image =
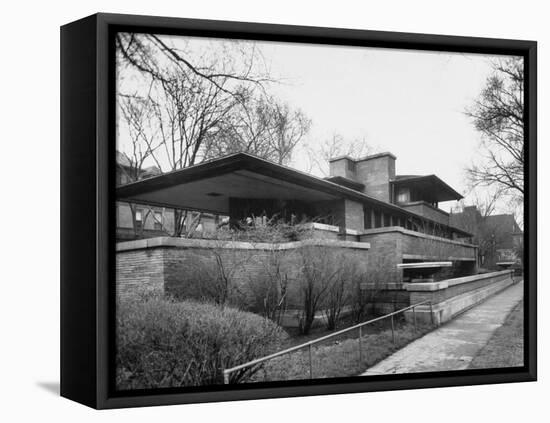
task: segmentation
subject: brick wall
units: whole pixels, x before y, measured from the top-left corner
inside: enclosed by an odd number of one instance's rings
[[[372,279],[372,283],[380,284],[397,283],[402,283],[402,271],[396,266],[402,262],[402,238],[399,233],[389,232],[383,232],[381,233],[375,233],[367,235],[362,235],[359,237],[362,242],[368,242],[372,248],[369,251],[369,272]]]
[[[407,287],[409,291],[411,304],[417,303],[422,301],[429,300],[434,304],[440,303],[444,301],[475,290],[495,284],[499,282],[507,280],[511,278],[512,272],[508,270],[507,271],[495,272],[484,274],[475,275],[467,277],[447,279],[443,283],[439,288],[430,291],[424,290],[427,285],[431,285],[430,283],[412,284]],[[439,284],[435,281],[434,285]]]
[[[116,254],[116,289],[117,297],[121,297],[145,291],[153,291],[161,293],[164,289],[164,249],[142,249],[138,250],[129,250]]]
[[[363,204],[361,203],[350,200],[345,200],[344,206],[345,210],[345,228],[360,231],[364,230],[364,213]]]
[[[356,180],[365,185],[364,193],[368,195],[386,202],[390,202],[390,179],[395,178],[395,156],[388,153],[382,153],[376,155],[370,156],[362,160],[356,161]]]
[[[423,201],[413,202],[415,203],[403,204],[400,205],[405,209],[447,226],[449,225],[449,214],[442,210],[438,209]]]
[[[355,165],[355,161],[352,159],[347,157],[343,157],[338,159],[332,160],[329,161],[329,169],[330,176],[339,176],[347,178],[347,179],[356,180],[355,171],[354,173]]]
[[[447,274],[441,276],[452,277],[458,274],[475,273],[476,269],[475,263],[476,253],[476,247],[468,244],[423,234],[397,227],[389,227],[369,230],[359,236],[360,241],[370,242],[371,247],[369,254],[370,272],[379,272],[381,283],[403,283],[403,272],[396,266],[404,261],[453,261],[453,267],[446,270]]]
[[[369,244],[359,242],[322,240],[317,239],[281,244],[230,242],[193,239],[158,238],[120,243],[117,246],[117,295],[126,296],[144,289],[154,289],[174,295],[181,295],[197,284],[216,276],[221,269],[231,282],[233,297],[241,303],[252,304],[254,300],[249,288],[251,283],[261,281],[276,263],[280,268],[280,272],[288,281],[287,307],[292,308],[298,306],[300,299],[300,287],[301,273],[305,257],[317,261],[316,266],[333,267],[337,265],[356,266],[358,273],[367,274]]]

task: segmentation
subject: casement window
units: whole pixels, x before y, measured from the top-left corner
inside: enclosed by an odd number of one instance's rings
[[[141,229],[143,226],[143,210],[141,209],[136,209],[135,215],[135,219],[136,229],[141,230]]]
[[[163,213],[160,211],[155,211],[154,214],[154,229],[157,230],[162,230],[163,226]]]
[[[400,188],[397,195],[397,203],[406,203],[410,201],[410,192],[408,188]]]
[[[371,215],[371,209],[367,207],[365,207],[363,208],[364,218],[364,229],[370,229],[372,228]]]
[[[374,214],[374,224],[375,228],[379,228],[382,227],[382,219],[381,212],[379,211],[375,211]]]

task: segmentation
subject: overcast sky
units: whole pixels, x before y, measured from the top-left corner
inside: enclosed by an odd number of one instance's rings
[[[269,86],[270,92],[293,107],[301,109],[312,121],[312,126],[305,142],[312,144],[331,137],[335,132],[346,138],[363,138],[379,151],[389,151],[397,156],[396,167],[397,174],[435,174],[461,193],[466,193],[467,187],[464,169],[475,158],[480,138],[464,111],[480,93],[491,71],[490,60],[496,56],[372,48],[265,42],[257,42],[267,61],[272,75],[283,82]],[[293,156],[292,166],[304,171],[310,167],[303,149],[298,149]],[[185,37],[186,45],[204,46],[206,41]],[[439,206],[447,210],[454,203],[444,203]],[[176,45],[181,37],[170,37]]]
[[[387,49],[274,43],[265,43],[261,48],[270,59],[272,72],[286,78],[286,84],[273,87],[278,96],[304,111],[313,120],[308,142],[329,138],[335,132],[347,138],[366,138],[367,142],[381,151],[389,151],[397,156],[396,167],[397,174],[436,174],[459,192],[465,193],[467,186],[464,175],[464,169],[476,155],[480,136],[463,112],[480,93],[491,70],[490,63],[491,56]],[[303,153],[297,151],[293,165],[303,170],[306,166]],[[446,210],[452,203],[440,204]]]

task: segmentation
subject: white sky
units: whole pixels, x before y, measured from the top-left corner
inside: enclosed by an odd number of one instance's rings
[[[397,174],[436,174],[460,193],[466,193],[467,186],[463,169],[475,158],[480,138],[464,111],[480,93],[491,70],[490,59],[497,56],[372,48],[269,42],[257,42],[267,61],[272,75],[283,83],[269,85],[269,92],[295,108],[301,109],[312,121],[312,126],[305,142],[312,144],[330,138],[335,132],[347,138],[364,138],[379,151],[389,151],[397,156],[396,169]],[[294,152],[292,166],[302,170],[309,169],[304,151],[299,149]],[[185,39],[189,46],[199,48],[218,41],[184,37],[169,37],[177,44],[178,38]],[[456,203],[450,202],[439,205],[447,210]]]

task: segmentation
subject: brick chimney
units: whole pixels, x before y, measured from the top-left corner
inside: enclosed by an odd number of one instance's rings
[[[355,160],[348,156],[342,156],[338,157],[329,159],[329,164],[330,168],[329,172],[331,177],[337,176],[346,178],[351,180],[356,181],[356,169]]]
[[[355,167],[356,168],[355,175],[356,181],[365,185],[364,193],[379,200],[387,202],[391,201],[390,183],[395,177],[395,163],[396,157],[392,154],[388,152],[381,153],[372,155],[356,160]]]

